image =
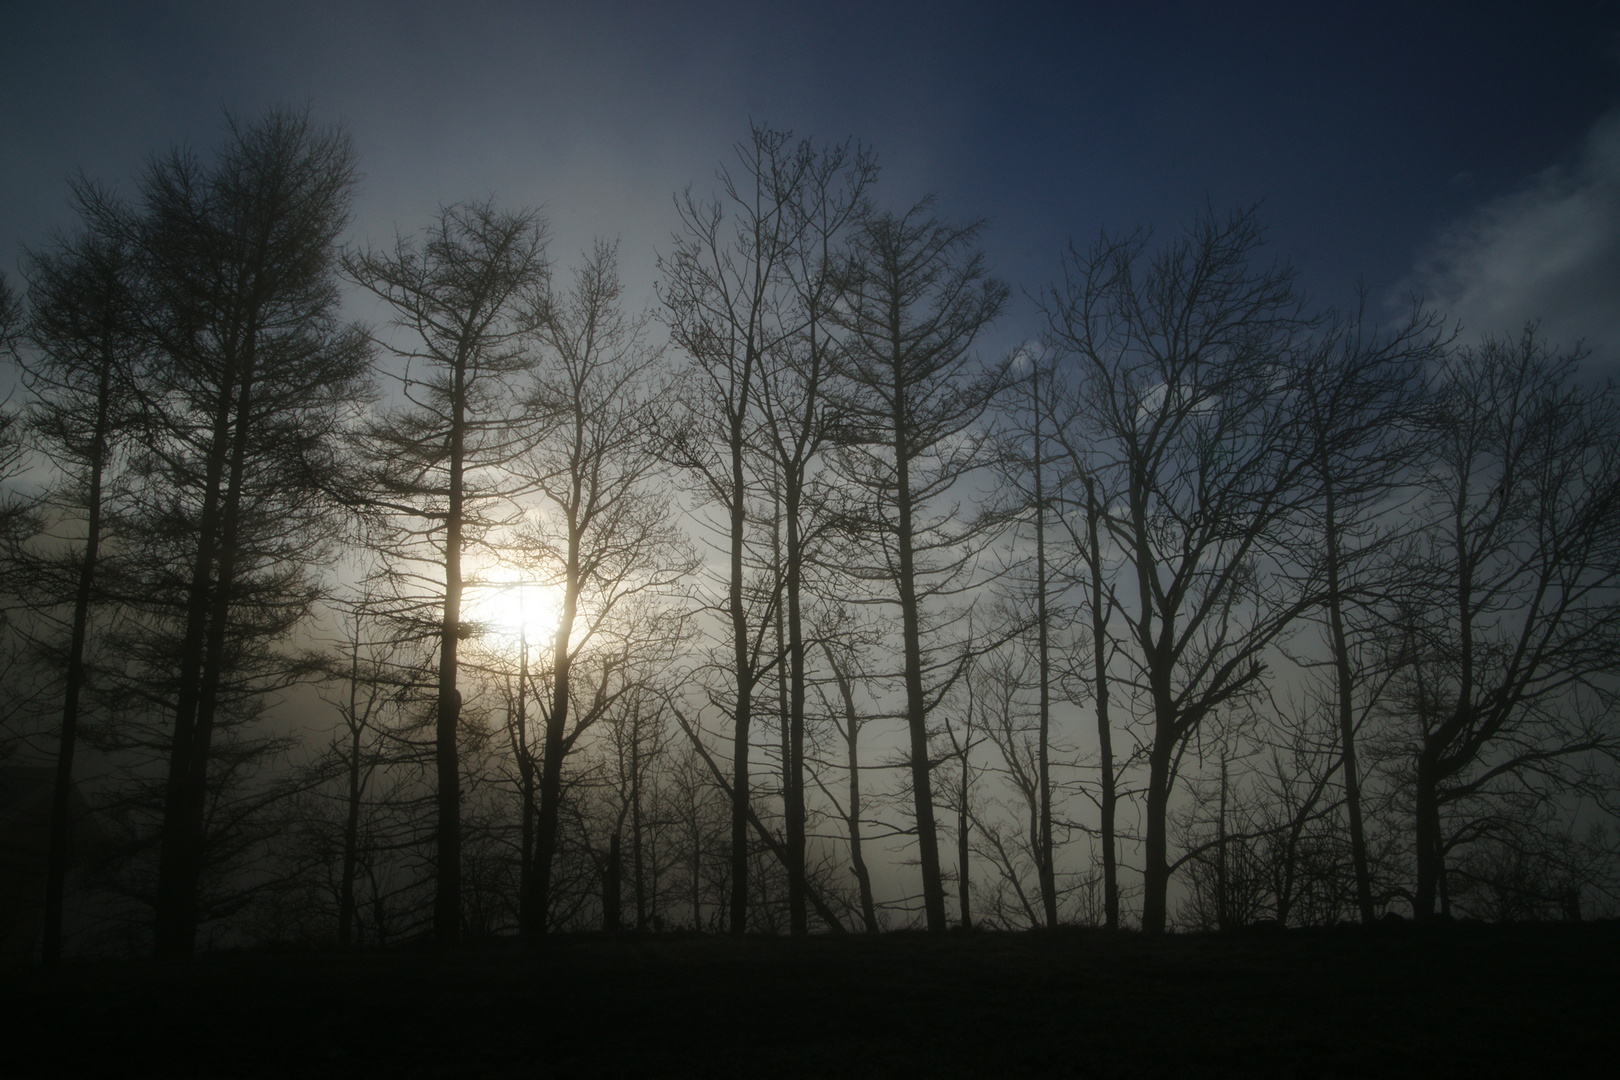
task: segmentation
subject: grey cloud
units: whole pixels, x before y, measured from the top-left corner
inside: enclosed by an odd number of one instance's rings
[[[1583,339],[1592,353],[1592,367],[1613,375],[1620,374],[1620,113],[1612,113],[1594,126],[1574,163],[1546,169],[1522,189],[1489,202],[1439,233],[1398,293],[1422,295],[1447,316],[1461,322],[1466,338],[1515,332],[1528,320],[1540,320],[1545,336],[1567,348]]]

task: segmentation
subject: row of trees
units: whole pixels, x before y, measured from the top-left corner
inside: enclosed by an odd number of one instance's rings
[[[954,833],[958,919],[1050,926],[1072,918],[1163,933],[1178,894],[1192,923],[1374,917],[1398,900],[1423,919],[1496,889],[1498,913],[1608,892],[1611,848],[1595,826],[1612,810],[1620,557],[1620,432],[1613,399],[1534,333],[1462,347],[1420,308],[1391,328],[1307,309],[1288,265],[1268,261],[1254,212],[1207,213],[1166,243],[1143,231],[1068,249],[1060,280],[1034,294],[1045,330],[1001,363],[976,351],[1010,299],[976,247],[983,222],[952,223],[926,199],[900,213],[880,208],[872,154],[755,129],[711,198],[682,194],[654,317],[626,313],[612,246],[600,245],[557,285],[537,213],[459,203],[389,249],[341,247],[356,173],[348,139],[288,112],[230,128],[217,156],[156,159],[129,204],[86,182],[73,188],[82,227],[25,259],[26,300],[4,296],[5,335],[27,399],[5,428],[8,469],[41,460],[6,505],[9,675],[25,708],[8,718],[7,753],[49,755],[57,768],[44,956],[59,958],[81,718],[101,777],[93,800],[121,824],[114,880],[151,908],[159,953],[189,954],[201,926],[238,912],[329,910],[336,938],[621,923],[627,855],[637,927],[669,922],[876,931],[890,909],[944,930],[950,877],[939,835]],[[867,862],[873,839],[917,865],[921,894],[895,893],[900,868]],[[343,323],[344,282],[379,302],[380,327]],[[269,708],[312,680],[323,686],[331,715]]]

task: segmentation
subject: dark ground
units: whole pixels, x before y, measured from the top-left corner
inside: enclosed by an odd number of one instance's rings
[[[126,962],[70,966],[57,977],[15,971],[0,978],[0,1076],[389,1077],[966,1077],[1117,1076],[1557,1077],[1620,1076],[1620,923],[1578,925],[1342,928],[1334,931],[1175,936],[1157,942],[1086,932],[790,939],[628,936],[563,938],[531,951],[506,942],[439,951],[213,954],[184,965]]]

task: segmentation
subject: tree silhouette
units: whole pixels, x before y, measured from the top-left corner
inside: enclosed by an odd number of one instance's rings
[[[724,513],[728,565],[723,596],[711,605],[726,622],[733,769],[727,788],[732,798],[730,929],[736,935],[746,931],[749,904],[750,738],[758,686],[775,659],[764,651],[779,599],[778,590],[751,588],[746,573],[751,503],[758,481],[751,471],[762,366],[767,358],[798,332],[787,264],[795,257],[804,223],[799,212],[801,191],[812,160],[795,150],[788,134],[755,126],[748,141],[737,146],[739,174],[720,168],[721,194],[712,202],[698,200],[689,189],[675,203],[682,224],[670,255],[660,257],[661,292],[672,342],[693,362],[686,390],[687,420],[673,431],[667,454]]]
[[[549,699],[542,704],[543,732],[533,874],[519,916],[526,935],[545,930],[551,863],[556,849],[564,761],[583,735],[633,684],[619,677],[612,693],[606,687],[612,664],[602,666],[603,681],[581,693],[572,682],[576,663],[586,648],[612,649],[638,639],[636,633],[617,633],[627,607],[669,589],[694,567],[682,535],[670,523],[667,492],[658,483],[662,464],[656,434],[667,427],[669,381],[661,376],[662,353],[645,342],[646,321],[624,314],[614,247],[601,244],[575,273],[571,291],[550,300],[538,334],[546,357],[536,376],[530,411],[545,418],[545,429],[514,465],[538,501],[537,515],[515,540],[513,549],[526,576],[557,588],[558,613],[545,673]],[[680,635],[666,625],[660,652]]]
[[[353,280],[388,303],[403,339],[389,345],[405,363],[399,382],[407,403],[367,427],[363,444],[370,457],[371,504],[388,514],[397,527],[387,545],[403,595],[416,607],[436,606],[436,612],[419,616],[439,638],[435,728],[437,797],[435,938],[448,942],[460,934],[461,876],[458,645],[474,628],[463,620],[466,552],[496,525],[508,519],[516,483],[506,468],[532,440],[532,426],[520,411],[516,377],[529,372],[549,274],[542,221],[534,211],[503,212],[486,202],[446,206],[420,242],[401,237],[391,252],[368,250],[347,255],[343,268]]]
[[[1476,840],[1511,836],[1563,793],[1603,789],[1609,778],[1595,766],[1620,752],[1612,724],[1613,696],[1607,678],[1620,664],[1620,413],[1611,389],[1585,390],[1573,381],[1579,354],[1556,352],[1530,325],[1517,339],[1492,338],[1452,353],[1436,375],[1435,448],[1417,480],[1426,498],[1426,529],[1417,558],[1418,584],[1393,602],[1392,659],[1398,669],[1392,713],[1401,725],[1397,741],[1407,762],[1416,844],[1415,916],[1422,920],[1449,911],[1445,871],[1447,854]]]
[[[1183,750],[1205,722],[1260,686],[1264,653],[1310,602],[1281,583],[1306,460],[1289,405],[1289,355],[1310,323],[1299,307],[1289,267],[1256,268],[1263,236],[1251,210],[1221,219],[1207,212],[1182,236],[1151,252],[1145,234],[1101,239],[1085,252],[1070,247],[1063,281],[1044,294],[1050,341],[1080,366],[1090,426],[1105,442],[1120,499],[1104,510],[1103,525],[1122,551],[1136,602],[1121,612],[1129,627],[1131,676],[1147,688],[1148,741],[1143,929],[1152,935],[1164,932],[1169,875],[1167,813]]]
[[[161,955],[187,955],[195,943],[211,746],[229,670],[238,665],[242,642],[233,617],[252,608],[262,640],[284,634],[303,617],[311,598],[299,581],[320,555],[326,504],[317,479],[335,451],[340,413],[364,396],[371,352],[364,338],[337,319],[336,238],[346,223],[355,176],[353,149],[342,132],[316,130],[304,113],[275,111],[250,124],[229,119],[226,143],[210,166],[179,150],[154,162],[143,177],[138,215],[130,224],[140,264],[147,335],[160,362],[142,374],[150,516],[159,532],[194,539],[184,596],[156,898],[156,939]]]
[[[117,444],[134,426],[132,386],[143,355],[131,245],[105,195],[81,188],[79,203],[84,226],[75,237],[61,240],[53,252],[30,254],[27,272],[31,302],[27,335],[34,351],[32,361],[22,366],[29,397],[29,426],[65,481],[55,502],[65,511],[83,513],[85,538],[72,572],[72,611],[68,633],[47,876],[42,956],[48,970],[57,967],[61,960],[63,895],[74,825],[70,817],[80,705],[87,678],[85,657],[107,508],[107,482]]]
[[[972,550],[986,535],[987,517],[965,522],[937,506],[963,476],[986,461],[976,427],[1005,383],[1003,370],[981,366],[971,350],[981,331],[1002,312],[1008,289],[985,272],[983,255],[973,247],[983,223],[950,224],[935,216],[929,199],[900,215],[881,213],[864,220],[856,232],[845,300],[839,318],[847,337],[837,367],[848,386],[839,402],[844,432],[837,465],[841,477],[860,495],[845,519],[857,551],[852,570],[883,588],[883,599],[899,608],[909,762],[927,926],[936,933],[946,929],[943,884],[934,817],[928,719],[958,661],[938,638],[937,614],[924,610],[930,601],[961,588],[972,565]]]

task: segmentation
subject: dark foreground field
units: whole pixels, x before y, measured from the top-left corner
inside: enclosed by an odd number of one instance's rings
[[[54,978],[13,972],[0,983],[3,1076],[391,1077],[646,1076],[760,1077],[1319,1076],[1364,1077],[1613,1076],[1620,1067],[1620,924],[1565,926],[1398,928],[1239,936],[1186,936],[1154,942],[1082,932],[862,939],[573,938],[533,950],[500,944],[443,951],[218,954],[184,965],[125,963],[78,966]]]

